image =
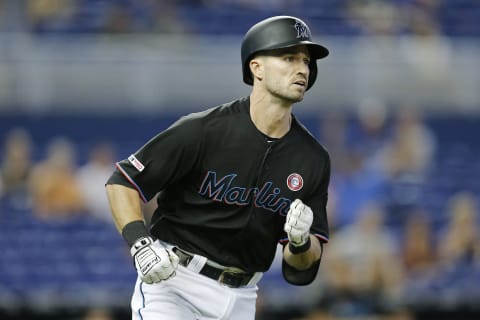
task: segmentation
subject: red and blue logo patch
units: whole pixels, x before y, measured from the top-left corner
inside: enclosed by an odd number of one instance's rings
[[[302,189],[303,185],[303,179],[301,175],[297,173],[291,173],[287,178],[287,185],[290,190],[294,191],[298,191]]]

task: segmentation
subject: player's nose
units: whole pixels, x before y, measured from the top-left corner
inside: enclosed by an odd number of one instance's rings
[[[310,69],[308,65],[302,63],[302,64],[298,66],[297,73],[297,77],[300,78],[304,79],[305,81],[309,81],[308,80]]]
[[[310,70],[309,63],[305,61],[302,59],[301,58],[298,64],[297,62],[297,73],[305,77],[305,79],[308,79],[309,72]]]

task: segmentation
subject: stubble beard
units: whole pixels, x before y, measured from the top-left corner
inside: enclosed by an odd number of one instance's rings
[[[292,104],[300,102],[304,99],[304,93],[298,94],[293,94],[286,92],[282,92],[279,90],[269,90],[271,95],[275,97],[279,100],[288,104]]]

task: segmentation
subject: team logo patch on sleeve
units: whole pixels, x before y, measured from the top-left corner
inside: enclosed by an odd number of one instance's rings
[[[142,172],[144,169],[145,168],[143,164],[142,164],[133,154],[128,157],[128,161],[140,172]]]
[[[302,189],[303,185],[303,179],[301,175],[296,173],[291,173],[287,178],[287,185],[290,190],[294,191],[298,191]]]

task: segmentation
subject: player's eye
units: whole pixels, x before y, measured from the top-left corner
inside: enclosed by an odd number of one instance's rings
[[[290,55],[286,56],[285,56],[284,60],[288,62],[293,62],[295,59],[295,57]]]
[[[310,63],[310,59],[306,58],[303,60],[306,65],[309,65]]]

